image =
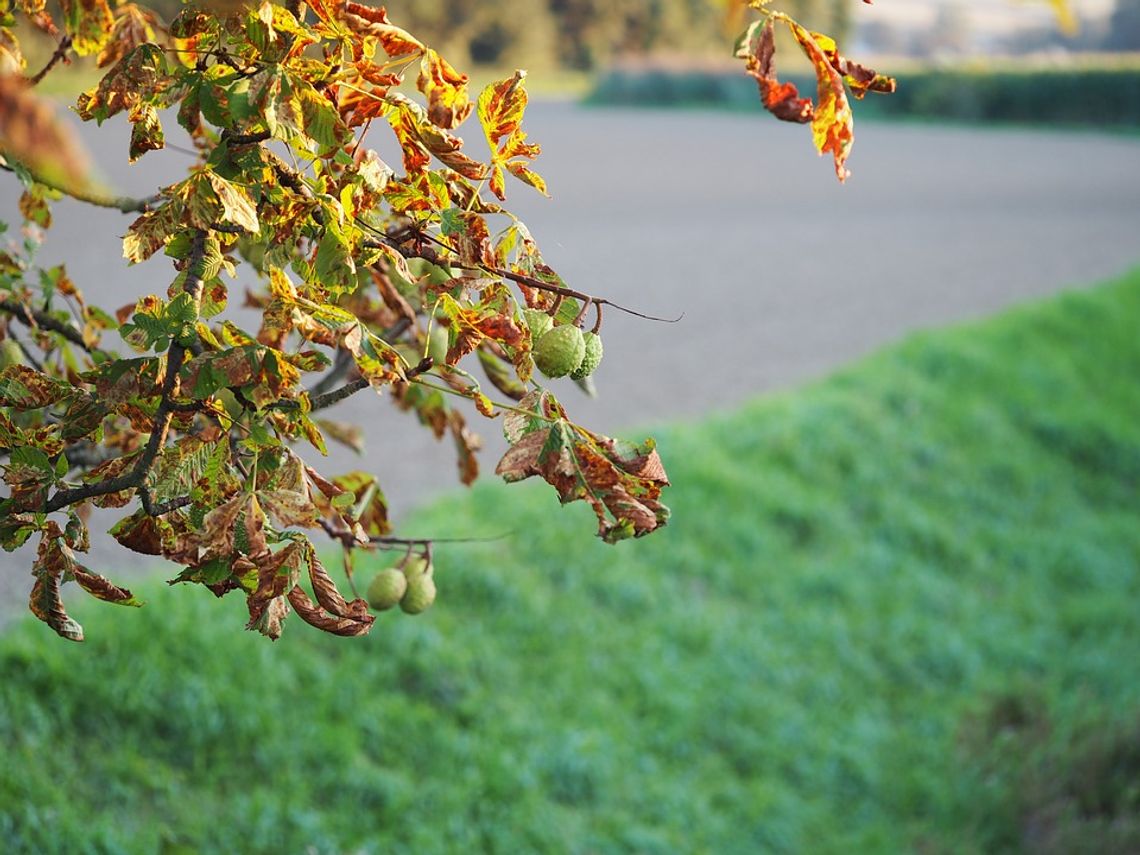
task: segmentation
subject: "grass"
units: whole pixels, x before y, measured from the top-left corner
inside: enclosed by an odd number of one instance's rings
[[[424,616],[385,615],[366,640],[327,639],[296,622],[276,646],[240,630],[243,604],[193,590],[151,589],[142,612],[75,603],[90,642],[71,646],[28,621],[0,637],[0,839],[6,852],[433,852],[716,853],[788,852],[1135,851],[1140,842],[1140,620],[1140,353],[1140,270],[1121,281],[1014,311],[984,323],[920,335],[808,388],[657,433],[672,477],[673,524],[645,541],[612,548],[590,540],[588,511],[558,504],[542,485],[486,486],[428,507],[411,525],[416,532],[490,534],[513,528],[510,541],[443,549],[437,560],[442,599]]]

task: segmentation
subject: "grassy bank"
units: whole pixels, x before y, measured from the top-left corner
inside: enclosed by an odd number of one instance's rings
[[[672,477],[673,524],[645,541],[613,548],[590,541],[588,511],[559,506],[545,488],[487,486],[432,506],[412,523],[417,533],[516,534],[508,541],[444,549],[437,561],[442,600],[424,617],[384,616],[369,639],[325,639],[297,622],[276,646],[241,631],[242,605],[195,591],[153,588],[141,613],[95,605],[76,608],[91,641],[69,646],[38,625],[23,623],[0,639],[0,838],[9,852],[792,852],[1003,851],[1134,851],[1140,842],[1140,732],[1140,422],[1140,271],[1125,280],[1022,309],[984,323],[917,336],[818,385],[658,433]]]
[[[966,66],[959,68],[904,69],[896,73],[900,88],[891,96],[869,96],[854,107],[857,118],[938,120],[951,122],[1127,129],[1140,128],[1140,64],[1120,62],[1111,65],[1037,68]],[[761,112],[755,81],[737,69],[693,69],[658,67],[615,68],[600,76],[585,101],[596,106],[711,107]],[[816,85],[813,77],[793,73],[787,77],[804,93],[814,93]]]

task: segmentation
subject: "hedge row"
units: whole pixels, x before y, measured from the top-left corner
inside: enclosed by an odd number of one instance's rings
[[[961,71],[927,70],[900,75],[898,91],[890,97],[870,96],[855,108],[863,116],[1079,126],[1140,127],[1140,67],[1020,71]],[[629,105],[663,107],[719,106],[734,109],[761,110],[754,80],[744,74],[722,69],[615,68],[600,76],[587,101],[597,105]],[[814,79],[800,76],[788,76],[806,93],[814,90]]]

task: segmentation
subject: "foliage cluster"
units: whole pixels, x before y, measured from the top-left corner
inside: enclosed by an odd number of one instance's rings
[[[393,621],[350,646],[314,633],[291,633],[271,650],[247,635],[218,640],[242,606],[191,590],[181,608],[120,621],[93,602],[76,604],[96,628],[88,647],[56,644],[30,620],[0,637],[0,832],[9,851],[696,852],[1042,851],[1031,833],[1079,831],[1088,851],[1108,851],[1106,815],[1135,828],[1134,717],[1140,706],[1140,624],[1134,619],[1140,592],[1140,390],[1139,271],[1122,283],[1054,300],[963,329],[923,334],[820,384],[660,435],[674,461],[676,524],[637,547],[579,543],[583,507],[553,517],[549,495],[489,483],[425,510],[412,528],[496,535],[510,518],[515,539],[465,546],[449,584],[464,609],[439,609],[422,621]],[[1081,736],[1090,724],[1105,733],[1102,749]],[[1086,815],[1073,787],[1097,800]]]
[[[0,14],[0,148],[4,167],[23,183],[24,245],[0,253],[0,311],[6,364],[0,372],[0,435],[8,493],[0,502],[0,546],[11,550],[39,536],[30,608],[63,638],[83,640],[83,629],[64,609],[60,585],[72,581],[102,601],[133,606],[139,599],[83,564],[89,507],[133,508],[111,531],[122,546],[184,566],[174,581],[245,596],[249,627],[277,639],[289,613],[337,636],[366,634],[376,618],[362,597],[345,598],[320,561],[306,531],[321,531],[343,546],[350,575],[353,549],[401,546],[431,563],[431,542],[393,538],[381,482],[373,473],[319,474],[293,447],[302,442],[323,453],[326,439],[354,443],[352,428],[323,419],[320,411],[365,390],[386,395],[456,447],[461,481],[475,481],[479,442],[460,403],[488,419],[501,418],[510,447],[495,471],[511,482],[539,476],[566,502],[589,503],[607,543],[650,534],[670,518],[660,496],[669,482],[652,440],[637,444],[602,436],[576,424],[541,378],[569,375],[583,383],[601,358],[601,327],[609,300],[571,288],[548,266],[527,226],[505,208],[508,177],[545,194],[547,185],[532,165],[541,150],[522,127],[528,100],[524,70],[494,82],[472,99],[467,75],[376,7],[329,0],[181,8],[168,26],[142,5],[66,0],[57,21],[40,0],[22,0]],[[789,120],[810,124],[818,151],[831,154],[841,181],[853,134],[847,90],[891,89],[891,82],[843,58],[832,39],[809,31],[764,0],[749,0],[759,15],[737,47],[768,108]],[[91,183],[77,144],[32,87],[72,52],[95,57],[105,76],[75,104],[80,118],[99,123],[121,115],[131,123],[130,160],[163,147],[170,110],[198,154],[190,172],[146,199],[113,199]],[[89,304],[65,268],[39,269],[33,253],[60,194],[135,214],[121,245],[132,264],[164,254],[175,267],[168,289],[111,312]],[[818,106],[775,77],[772,35],[776,23],[791,30],[818,75]],[[245,301],[262,312],[260,330],[244,329],[223,316],[230,299],[227,281],[241,264],[257,272],[262,287]],[[15,30],[16,10],[59,42],[45,69],[25,76]],[[395,136],[403,162],[394,168],[366,144],[382,127]],[[480,126],[488,156],[472,157],[455,130],[470,119]]]

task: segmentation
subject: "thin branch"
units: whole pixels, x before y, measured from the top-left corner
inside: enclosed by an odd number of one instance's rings
[[[338,349],[333,366],[323,377],[307,390],[311,398],[316,398],[332,390],[348,373],[355,363],[350,352],[344,349]]]
[[[684,318],[684,313],[672,319],[653,316],[630,309],[608,299],[594,296],[577,290],[551,284],[533,277],[511,271],[491,265],[483,265],[476,267],[469,267],[452,260],[446,260],[449,266],[479,272],[489,273],[528,287],[598,305],[609,305],[619,311],[650,321],[673,324],[678,323]],[[377,239],[367,239],[361,242],[362,246],[375,249],[386,248],[394,249],[406,258],[419,258],[436,263],[440,261],[439,255],[429,248],[420,252],[410,252],[387,237],[378,235]],[[422,231],[415,234],[425,237],[450,251],[452,248],[432,235]]]
[[[58,491],[45,505],[45,513],[51,513],[74,504],[99,496],[131,489],[139,489],[145,509],[160,507],[153,504],[145,487],[145,481],[166,440],[175,410],[173,399],[179,384],[179,374],[184,363],[186,350],[174,341],[168,350],[166,367],[161,388],[161,395],[148,442],[132,469],[123,475],[78,487]],[[184,291],[191,296],[196,310],[199,309],[205,269],[206,231],[196,230],[191,240]]]
[[[71,198],[94,206],[117,210],[123,213],[143,213],[149,211],[162,197],[160,193],[144,198],[120,197],[105,195],[55,182],[30,169],[26,164],[21,163],[20,167],[35,182]],[[8,171],[15,171],[10,167],[3,167]]]
[[[66,60],[66,56],[72,45],[72,37],[69,35],[64,35],[58,43],[54,52],[45,65],[40,71],[27,80],[29,86],[33,87],[39,84],[46,75],[60,62]]]
[[[28,306],[12,300],[2,300],[0,304],[0,311],[8,313],[29,328],[38,328],[57,333],[72,343],[82,348],[89,353],[95,354],[99,350],[91,346],[84,340],[81,332],[70,325],[42,311],[33,310]]]
[[[361,377],[337,389],[311,399],[311,411],[316,411],[328,408],[340,402],[365,389],[369,388],[370,384],[366,378]]]

